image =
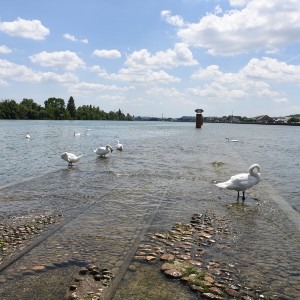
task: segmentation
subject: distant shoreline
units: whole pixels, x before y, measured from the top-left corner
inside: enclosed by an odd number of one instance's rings
[[[214,123],[218,124],[216,123],[225,124],[236,124],[241,125],[245,124],[258,125],[271,125],[288,126],[300,126],[300,123],[263,123],[247,122],[211,122],[207,121],[205,122],[204,120],[204,123]]]

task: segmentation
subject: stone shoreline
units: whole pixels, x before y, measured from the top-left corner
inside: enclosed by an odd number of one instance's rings
[[[190,224],[180,223],[174,224],[171,230],[167,232],[157,232],[148,235],[148,239],[143,241],[135,255],[134,260],[143,263],[149,263],[156,264],[165,275],[168,278],[179,281],[193,291],[199,294],[201,298],[225,300],[226,299],[241,299],[245,300],[262,299],[267,299],[261,292],[260,287],[255,287],[246,285],[241,273],[234,263],[230,264],[214,260],[211,256],[210,249],[212,247],[219,249],[230,247],[226,242],[227,237],[231,234],[227,220],[211,215],[193,214]],[[276,295],[269,299],[278,299]]]
[[[276,300],[281,298],[277,295],[266,297],[259,286],[251,286],[243,275],[236,262],[231,263],[219,261],[214,257],[214,253],[230,248],[231,246],[228,240],[232,235],[231,222],[223,216],[208,214],[193,214],[189,223],[176,222],[170,230],[162,232],[148,232],[143,239],[132,260],[133,263],[138,263],[142,269],[143,264],[151,264],[155,266],[158,272],[162,272],[166,278],[180,282],[183,286],[198,294],[200,298],[225,300],[230,299],[255,300],[263,299]],[[18,255],[24,248],[28,247],[40,236],[54,225],[63,221],[63,216],[59,214],[38,214],[11,218],[0,224],[1,233],[0,238],[0,268],[14,255]],[[116,274],[104,267],[89,262],[79,261],[75,268],[77,272],[73,274],[73,280],[66,291],[66,299],[71,300],[101,300],[105,298],[105,294],[108,288],[112,283]],[[34,265],[31,270],[23,270],[29,275],[35,272],[44,272],[48,267],[44,265]],[[1,275],[0,280],[4,282],[8,279]]]

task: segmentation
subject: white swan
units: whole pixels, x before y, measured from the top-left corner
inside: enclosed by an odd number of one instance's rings
[[[61,156],[62,159],[68,162],[71,167],[73,163],[78,162],[83,155],[77,156],[76,155],[72,153],[64,152]]]
[[[123,147],[124,149],[123,144],[119,143],[119,140],[117,140],[117,142],[116,149],[120,151],[123,151]]]
[[[91,129],[86,129],[85,131],[85,135],[90,135],[91,133]]]
[[[106,147],[100,147],[94,150],[93,150],[95,154],[101,156],[101,157],[105,157],[108,154],[113,152],[113,150],[111,146],[109,145],[104,146]]]
[[[80,132],[74,132],[74,136],[80,136]]]
[[[235,139],[230,140],[227,136],[226,140],[229,142],[239,142],[239,140]]]
[[[244,202],[245,198],[245,191],[253,186],[257,184],[261,181],[260,168],[259,164],[254,164],[248,169],[248,173],[243,173],[233,176],[227,181],[216,184],[216,186],[221,188],[225,188],[229,190],[234,190],[238,192],[237,200],[239,200],[239,192],[242,191],[243,193],[242,199]],[[254,172],[254,169],[257,169],[257,172]]]
[[[31,139],[30,135],[27,133],[26,135],[26,139]]]

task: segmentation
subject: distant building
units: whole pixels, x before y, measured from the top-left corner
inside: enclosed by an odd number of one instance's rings
[[[221,118],[217,117],[206,117],[204,118],[205,122],[210,122],[215,123],[220,122]]]
[[[267,115],[261,115],[263,116],[259,116],[255,117],[256,122],[259,123],[274,123],[274,119],[270,117]]]

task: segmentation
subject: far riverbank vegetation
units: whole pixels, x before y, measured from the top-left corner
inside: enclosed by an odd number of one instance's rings
[[[45,101],[43,106],[36,103],[31,99],[24,99],[19,103],[12,99],[8,99],[0,101],[0,119],[19,119],[42,120],[121,120],[132,121],[134,117],[127,113],[126,116],[120,109],[115,112],[112,111],[106,112],[97,107],[90,105],[84,105],[77,108],[73,97],[71,95],[66,106],[64,99],[52,97]]]

